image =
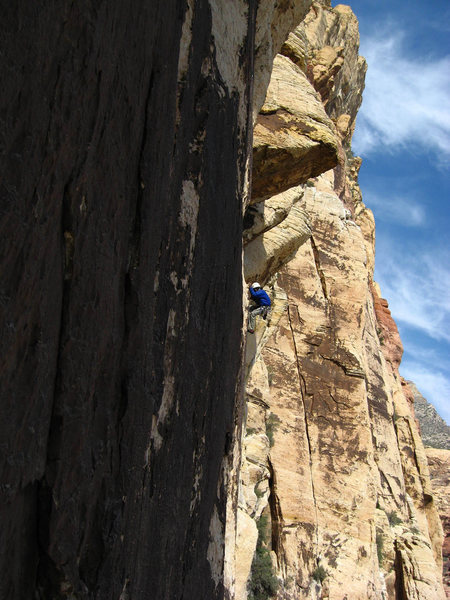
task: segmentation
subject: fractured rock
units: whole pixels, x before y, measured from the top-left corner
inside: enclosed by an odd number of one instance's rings
[[[450,428],[437,412],[433,405],[428,402],[419,391],[417,387],[412,381],[407,382],[412,393],[415,413],[420,425],[421,433],[425,446],[450,450]]]
[[[443,565],[443,580],[447,598],[450,598],[450,450],[428,447],[426,451],[431,478],[431,485],[436,501],[444,532],[444,537],[442,549]]]
[[[286,219],[294,203],[298,201],[303,196],[304,190],[304,186],[300,186],[291,188],[264,201],[249,206],[244,217],[244,230],[243,234],[244,244],[251,240],[260,234],[273,228]]]
[[[246,226],[245,277],[276,281],[277,294],[284,289],[286,309],[278,313],[276,322],[261,323],[247,344],[246,366],[251,383],[254,373],[270,372],[270,386],[264,386],[264,409],[273,420],[273,442],[268,453],[260,435],[249,428],[249,457],[243,456],[243,473],[254,473],[248,480],[253,486],[258,471],[269,485],[267,500],[271,516],[270,548],[281,587],[279,594],[285,600],[313,599],[392,600],[401,597],[442,600],[440,547],[442,535],[425,455],[406,388],[398,370],[403,348],[387,305],[373,281],[375,233],[373,215],[363,204],[357,180],[361,160],[350,153],[350,141],[364,81],[366,63],[358,54],[357,21],[349,8],[341,5],[331,9],[326,2],[317,2],[283,47],[284,57],[276,58],[273,78],[255,130],[255,154],[252,198]],[[322,120],[318,97],[337,126],[333,131],[337,152],[337,166],[309,180],[292,206],[279,191],[300,180],[295,155],[303,144],[305,169],[310,167],[310,141],[302,139],[301,123],[308,123],[308,102],[316,123]],[[271,246],[294,211],[302,211],[311,233],[292,255],[284,258],[280,269],[272,256],[283,254],[282,245]],[[250,515],[262,506],[243,479],[241,495],[249,500],[241,506]],[[305,73],[320,95],[312,94],[300,73]],[[326,160],[317,170],[328,168]]]
[[[285,219],[277,226],[258,236],[246,245],[244,251],[244,274],[246,281],[255,280],[266,281],[286,263],[293,254],[311,235],[307,214],[299,204],[294,204]]]
[[[254,135],[252,202],[260,201],[306,181],[336,165],[337,161],[337,140],[334,126],[326,114],[316,93],[301,70],[286,57],[279,55],[275,58],[272,75],[265,101],[255,126]]]

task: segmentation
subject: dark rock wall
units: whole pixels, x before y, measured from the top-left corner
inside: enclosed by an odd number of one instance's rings
[[[180,39],[188,5],[185,1],[85,2],[4,2],[0,31],[2,43],[0,259],[1,279],[1,498],[0,597],[5,600],[34,598],[165,599],[220,598],[224,592],[213,563],[221,565],[225,505],[222,465],[230,451],[240,360],[242,309],[241,250],[243,185],[249,133],[241,96],[224,85],[217,70],[209,2],[197,0],[190,15],[192,33],[186,73],[178,80]],[[239,62],[244,72],[251,67],[251,53],[244,48]],[[249,16],[247,45],[251,45],[254,17]]]

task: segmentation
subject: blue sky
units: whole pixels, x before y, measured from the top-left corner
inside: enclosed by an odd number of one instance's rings
[[[365,204],[374,211],[376,223],[376,262],[375,277],[398,325],[405,350],[400,371],[405,378],[413,380],[421,392],[436,408],[441,416],[450,424],[450,207],[449,203],[450,159],[450,4],[448,0],[375,0],[353,0],[350,4],[360,23],[360,52],[369,62],[365,90],[353,140],[353,151],[364,158],[359,180]]]

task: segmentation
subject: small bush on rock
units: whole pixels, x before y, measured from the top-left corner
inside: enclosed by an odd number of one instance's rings
[[[384,546],[384,542],[383,537],[381,533],[377,533],[376,536],[376,540],[377,554],[379,566],[381,566],[384,558],[384,554],[383,552]]]
[[[274,443],[274,433],[278,427],[281,421],[280,420],[278,416],[271,412],[266,422],[266,434],[269,440],[270,447],[273,447]]]
[[[316,568],[313,572],[312,576],[314,580],[320,583],[322,583],[324,580],[328,575],[328,573],[323,566],[320,565],[316,567]]]
[[[270,552],[266,545],[267,536],[268,518],[264,514],[259,520],[257,524],[258,530],[258,537],[256,549],[251,568],[251,577],[248,586],[248,600],[268,600],[276,595],[278,589],[279,583],[275,575],[271,559]]]
[[[395,526],[400,524],[401,522],[402,524],[402,519],[397,515],[396,511],[389,511],[391,512],[387,513],[388,520],[391,526]]]

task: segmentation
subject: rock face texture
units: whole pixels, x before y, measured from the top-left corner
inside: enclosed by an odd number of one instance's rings
[[[443,559],[443,577],[444,587],[447,597],[450,598],[450,428],[438,414],[435,409],[422,395],[413,382],[407,381],[408,389],[413,399],[415,414],[420,426],[421,435],[426,448],[425,449],[429,467],[431,480],[431,487],[436,498],[438,511],[441,519],[444,535],[444,539],[442,551]]]
[[[443,578],[446,597],[450,599],[450,491],[450,450],[428,447],[426,451],[429,466],[432,488],[437,500],[437,504],[444,532],[443,555]]]
[[[443,527],[444,537],[442,550],[443,560],[443,580],[446,597],[450,599],[450,428],[440,416],[435,409],[422,395],[413,382],[407,381],[406,385],[409,397],[414,404],[414,412],[420,427],[421,436],[424,443],[430,472],[432,489],[437,501],[437,507]]]
[[[145,598],[151,588],[154,597],[221,597],[225,495],[224,469],[228,457],[239,368],[241,310],[240,273],[240,234],[247,151],[250,64],[244,60],[233,75],[210,43],[224,16],[210,3],[134,3],[132,8],[114,1],[98,8],[66,2],[37,11],[28,3],[12,6],[2,23],[3,65],[2,128],[6,136],[2,159],[7,178],[2,180],[2,366],[2,450],[2,533],[0,597],[6,598]],[[241,37],[228,42],[245,55],[256,23],[242,14]],[[231,314],[215,314],[216,297],[226,293]],[[224,236],[218,239],[210,223],[220,223]],[[212,355],[223,364],[220,372],[211,366]],[[225,163],[217,169],[218,155]]]
[[[278,55],[274,62],[272,75],[265,102],[257,119],[254,134],[252,193],[252,202],[258,202],[303,182],[335,165],[337,158],[337,146],[333,126],[315,92],[302,71],[286,57]]]
[[[0,270],[2,412],[0,496],[0,598],[7,600],[193,600],[240,600],[262,592],[283,599],[441,599],[441,532],[423,447],[397,367],[402,353],[398,332],[373,281],[374,225],[356,184],[360,161],[349,152],[366,66],[358,51],[357,21],[348,7],[307,0],[192,0],[83,3],[63,1],[56,3],[9,3],[0,22],[2,44]],[[273,298],[273,313],[244,341],[243,272],[245,281],[260,279]]]
[[[415,414],[419,422],[421,434],[425,446],[450,450],[450,428],[437,412],[435,408],[424,398],[417,388],[414,383],[409,381],[408,384],[413,397]]]
[[[428,466],[408,390],[398,373],[403,348],[387,303],[373,279],[374,253],[374,223],[372,213],[364,206],[357,183],[360,160],[352,156],[350,145],[356,113],[360,105],[366,65],[358,53],[358,23],[348,6],[332,8],[325,2],[315,3],[301,24],[289,36],[274,64],[271,82],[255,127],[252,198],[244,219],[244,275],[247,282],[260,279],[274,302],[271,316],[257,325],[256,335],[247,334],[245,367],[246,383],[246,411],[239,493],[233,588],[237,600],[252,598],[356,600],[443,599],[441,546],[442,531],[430,482]],[[261,543],[261,523],[267,523],[268,534]],[[252,564],[248,555],[252,547],[256,549]],[[278,580],[275,592],[272,577]]]
[[[38,9],[30,2],[11,3],[2,14],[1,186],[1,408],[1,505],[0,593],[1,599],[64,598],[222,598],[226,491],[234,445],[232,441],[242,412],[239,397],[242,335],[242,213],[248,197],[248,171],[253,113],[252,81],[262,104],[270,74],[272,60],[289,32],[303,17],[311,2],[185,0],[124,3],[115,0],[105,3],[44,3]],[[218,310],[224,297],[228,310]]]

